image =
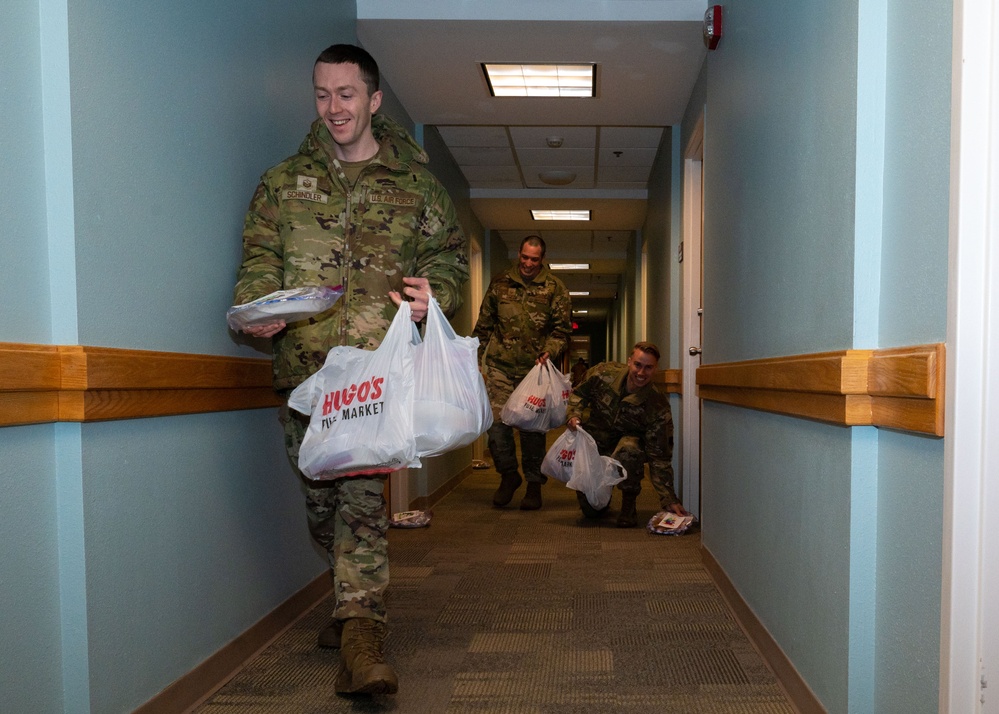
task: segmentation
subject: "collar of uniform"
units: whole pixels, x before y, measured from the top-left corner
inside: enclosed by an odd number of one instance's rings
[[[528,283],[523,277],[520,272],[519,261],[513,263],[508,270],[508,274],[511,279],[526,287]],[[533,284],[540,284],[546,281],[550,272],[548,266],[542,263],[542,267],[537,276],[530,282]]]
[[[374,114],[371,119],[372,132],[379,145],[379,152],[371,159],[372,163],[378,163],[390,170],[399,171],[407,171],[411,163],[427,163],[428,156],[400,125],[393,120],[380,114]],[[310,131],[299,150],[302,154],[318,155],[331,165],[335,157],[333,149],[334,142],[325,123],[321,118],[317,118],[312,124]]]

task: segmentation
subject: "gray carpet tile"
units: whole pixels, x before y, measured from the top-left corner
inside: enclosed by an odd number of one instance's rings
[[[519,511],[523,485],[508,508],[493,509],[490,498],[499,481],[495,470],[476,471],[434,507],[431,525],[421,529],[393,529],[390,533],[391,580],[387,597],[391,625],[385,655],[398,672],[401,691],[392,697],[336,696],[333,685],[338,665],[338,653],[316,647],[315,636],[329,620],[333,604],[328,598],[301,618],[194,712],[201,714],[388,712],[411,714],[621,714],[646,711],[668,711],[680,714],[790,714],[794,711],[774,677],[733,618],[700,561],[698,533],[675,536],[651,535],[644,528],[618,529],[613,525],[620,494],[616,494],[608,516],[596,522],[581,518],[573,491],[552,480],[543,488],[544,506],[540,511]],[[658,508],[648,484],[638,502],[642,525]]]

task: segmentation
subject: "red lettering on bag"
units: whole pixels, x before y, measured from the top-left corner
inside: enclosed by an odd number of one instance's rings
[[[334,394],[330,393],[325,395],[323,404],[322,413],[325,416],[329,414],[333,411],[334,407],[334,402],[333,395]]]
[[[370,393],[371,389],[371,380],[362,383],[358,389],[357,393],[357,397],[358,401],[362,403],[366,401]]]
[[[382,391],[381,386],[385,379],[381,377],[374,377],[372,380],[372,386],[371,399],[379,399],[382,395]]]
[[[531,395],[527,397],[527,402],[533,405],[540,407],[544,407],[546,404],[546,399],[543,397],[539,397],[535,395]]]
[[[572,461],[575,456],[575,450],[562,449],[560,452],[560,456],[559,458],[563,461]]]

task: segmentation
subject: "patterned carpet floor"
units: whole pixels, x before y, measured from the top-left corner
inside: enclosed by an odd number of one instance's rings
[[[620,714],[663,712],[675,714],[793,714],[794,710],[775,678],[736,623],[700,561],[698,533],[670,536],[649,534],[644,528],[618,529],[613,525],[620,496],[616,491],[609,515],[601,521],[585,521],[579,512],[574,492],[551,479],[543,489],[544,507],[539,511],[518,510],[523,485],[508,508],[496,509],[490,504],[499,476],[492,469],[475,471],[435,506],[428,528],[390,530],[389,634],[385,657],[397,670],[401,690],[391,697],[337,696],[333,689],[339,654],[316,647],[316,633],[328,623],[332,605],[328,598],[300,619],[196,711],[200,714],[391,712],[410,714]],[[652,516],[658,505],[648,481],[639,501],[640,525]]]

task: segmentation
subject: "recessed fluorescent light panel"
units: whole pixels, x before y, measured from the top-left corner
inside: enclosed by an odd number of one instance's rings
[[[570,291],[569,294],[571,296],[588,296],[590,295],[590,291]]]
[[[532,219],[540,221],[544,220],[549,221],[588,221],[591,217],[591,210],[543,210],[531,209]]]
[[[481,63],[492,95],[498,97],[595,97],[595,64],[525,64],[503,63]]]
[[[575,314],[582,315],[584,314],[588,314],[588,310],[582,309],[584,310],[576,310],[572,311],[574,315]]]
[[[589,270],[591,264],[587,263],[550,263],[548,267],[551,270]]]

